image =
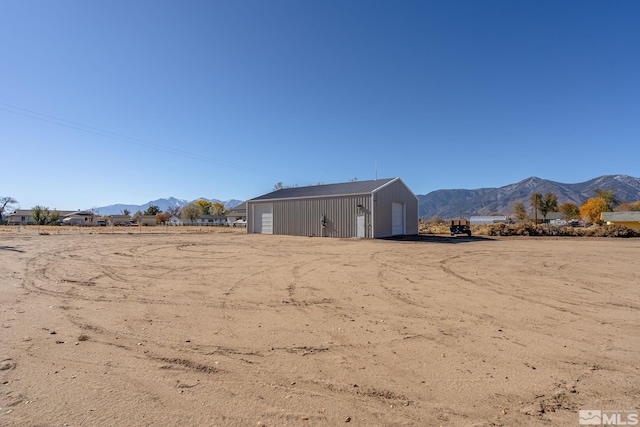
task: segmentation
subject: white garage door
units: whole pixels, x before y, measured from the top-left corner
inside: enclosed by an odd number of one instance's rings
[[[400,235],[404,234],[404,222],[403,203],[392,202],[392,235]]]
[[[273,204],[258,204],[254,206],[254,233],[265,234],[273,234]]]

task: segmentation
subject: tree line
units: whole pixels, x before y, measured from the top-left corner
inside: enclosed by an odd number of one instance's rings
[[[157,224],[169,223],[171,217],[177,217],[184,221],[190,222],[207,215],[218,216],[222,216],[226,214],[227,210],[223,203],[217,202],[213,203],[205,199],[201,199],[182,207],[174,206],[168,207],[164,212],[156,205],[149,206],[144,212],[139,210],[133,214],[132,221],[137,222],[143,216],[155,216]],[[125,209],[122,213],[125,215],[130,215],[129,211]]]
[[[557,195],[549,191],[543,195],[539,193],[533,193],[530,197],[531,206],[534,207],[534,217],[539,212],[545,222],[548,214],[552,212],[562,212],[563,216],[566,220],[581,219],[596,223],[601,223],[600,217],[602,212],[627,211],[640,211],[640,201],[631,202],[618,200],[613,190],[608,190],[596,189],[594,192],[594,197],[588,199],[580,206],[570,202],[559,205]],[[514,204],[513,209],[514,216],[519,219],[529,219],[529,215],[526,210],[524,203],[521,201]]]
[[[640,200],[632,202],[619,200],[613,190],[596,189],[593,197],[588,199],[580,206],[570,202],[559,205],[557,195],[551,192],[543,194],[533,193],[530,197],[531,206],[535,207],[534,216],[539,212],[545,222],[547,215],[552,212],[562,212],[565,220],[582,219],[596,223],[600,223],[601,212],[628,211],[640,211]],[[156,216],[156,222],[160,224],[169,222],[170,218],[175,216],[184,221],[194,221],[206,215],[221,216],[225,215],[227,211],[223,203],[217,202],[213,203],[204,199],[200,199],[181,208],[177,206],[169,207],[164,213],[157,205],[151,205],[144,211],[139,210],[133,214],[132,221],[136,222],[143,216]],[[37,205],[31,209],[31,215],[36,224],[40,225],[57,224],[60,220],[60,214],[56,209],[52,210],[45,206]],[[0,197],[0,223],[4,223],[8,212],[12,212],[17,209],[18,200],[9,196]],[[513,214],[518,219],[525,220],[530,218],[523,201],[519,201],[513,205]],[[274,191],[291,187],[278,182],[274,187]],[[95,216],[100,215],[95,208],[89,211]],[[121,213],[128,216],[132,213],[125,209]]]
[[[156,205],[151,205],[144,211],[139,210],[132,215],[131,219],[135,222],[139,221],[142,216],[155,216],[157,224],[161,224],[169,222],[171,217],[178,217],[184,221],[194,221],[206,215],[218,216],[222,216],[226,214],[227,210],[223,203],[217,202],[213,203],[207,200],[201,199],[182,207],[176,206],[169,207],[164,212]],[[37,205],[31,209],[31,217],[37,225],[48,225],[60,223],[60,213],[45,206]],[[0,223],[4,223],[6,217],[17,209],[18,201],[12,197],[7,196],[5,197],[0,197]],[[94,208],[90,210],[92,223],[94,218],[99,216],[98,210]],[[121,213],[127,216],[131,215],[130,210],[124,209]],[[100,217],[104,220],[108,217]]]

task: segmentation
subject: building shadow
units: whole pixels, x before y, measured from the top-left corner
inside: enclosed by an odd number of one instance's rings
[[[435,235],[425,235],[421,234],[419,235],[407,235],[382,238],[380,240],[404,242],[408,242],[440,244],[456,244],[480,242],[494,241],[497,239],[485,236],[473,236],[459,235],[455,236]]]

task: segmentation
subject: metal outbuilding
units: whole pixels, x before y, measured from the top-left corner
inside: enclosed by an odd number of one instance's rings
[[[469,220],[471,225],[492,224],[502,222],[508,222],[508,216],[470,216]]]
[[[400,178],[383,179],[302,187],[284,188],[247,201],[247,233],[253,233],[310,236],[380,238],[398,235],[418,235],[418,199]]]

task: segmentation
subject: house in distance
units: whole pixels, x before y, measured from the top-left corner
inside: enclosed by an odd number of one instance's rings
[[[400,178],[392,178],[302,187],[283,188],[247,201],[247,233],[275,234],[304,236],[380,238],[401,235],[418,235],[418,199]]]

